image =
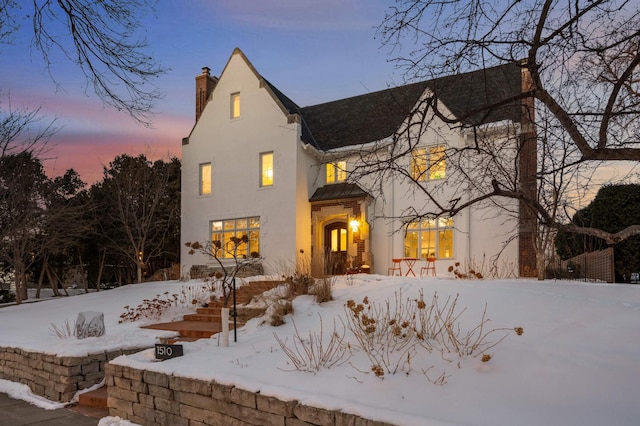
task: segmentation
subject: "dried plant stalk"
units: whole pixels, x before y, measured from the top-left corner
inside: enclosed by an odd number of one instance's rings
[[[344,338],[346,331],[344,326],[341,334],[336,331],[336,324],[334,320],[333,332],[325,346],[324,332],[322,320],[320,314],[320,333],[315,333],[310,330],[308,339],[303,339],[293,321],[292,320],[295,332],[293,339],[292,347],[287,344],[287,339],[283,340],[274,332],[274,336],[283,351],[292,362],[295,370],[307,372],[316,372],[321,368],[330,368],[334,366],[341,365],[348,361],[351,356],[350,346],[344,342]]]

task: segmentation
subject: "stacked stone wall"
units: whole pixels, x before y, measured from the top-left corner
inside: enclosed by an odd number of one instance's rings
[[[146,426],[195,426],[216,425],[239,426],[259,425],[286,426],[324,425],[339,426],[384,426],[390,424],[366,419],[350,414],[303,405],[296,401],[282,401],[276,398],[244,390],[238,387],[219,384],[215,382],[192,379],[107,363],[106,372],[106,383],[108,387],[108,403],[110,414]]]
[[[39,395],[56,402],[69,402],[78,390],[83,390],[101,382],[105,376],[105,365],[111,360],[121,355],[138,352],[146,348],[96,353],[80,357],[62,357],[36,352],[27,351],[19,348],[0,347],[0,378],[27,385],[35,395]]]

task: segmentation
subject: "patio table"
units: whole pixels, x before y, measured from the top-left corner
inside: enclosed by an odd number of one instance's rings
[[[414,266],[418,259],[416,258],[408,258],[404,257],[406,258],[402,258],[403,262],[407,265],[407,270],[405,274],[405,276],[409,276],[409,272],[410,273],[415,277],[416,276],[413,270],[413,266]]]

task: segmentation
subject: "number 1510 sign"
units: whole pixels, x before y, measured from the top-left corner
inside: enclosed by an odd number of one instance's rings
[[[155,344],[155,358],[157,359],[164,360],[173,358],[183,356],[183,345]]]

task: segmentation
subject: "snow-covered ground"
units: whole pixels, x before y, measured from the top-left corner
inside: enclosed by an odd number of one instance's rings
[[[333,287],[333,301],[319,305],[309,296],[301,296],[294,301],[294,314],[286,317],[284,326],[272,327],[255,318],[238,332],[238,342],[221,348],[216,337],[184,344],[184,357],[157,362],[151,350],[115,359],[120,364],[230,384],[284,399],[295,399],[306,404],[358,414],[374,419],[402,425],[637,425],[640,420],[640,286],[533,280],[462,281],[443,278],[405,278],[374,275],[357,275],[350,278],[338,277]],[[483,330],[505,328],[488,336],[489,343],[505,339],[487,352],[493,357],[486,363],[478,356],[461,357],[418,349],[405,361],[389,356],[398,371],[378,379],[371,370],[372,363],[347,328],[343,341],[351,343],[352,355],[348,362],[313,372],[297,371],[279,344],[274,333],[292,350],[296,332],[305,339],[319,337],[321,322],[325,346],[335,327],[341,335],[348,316],[345,305],[350,298],[360,304],[365,297],[385,310],[387,299],[393,311],[398,296],[401,306],[409,306],[421,292],[429,305],[435,292],[441,305],[458,295],[456,312],[462,334],[480,324],[484,310],[489,321]],[[158,336],[167,336],[171,333],[137,328],[141,323],[117,323],[125,305],[132,306],[165,293],[179,293],[182,286],[196,286],[196,281],[188,283],[170,282],[132,285],[112,290],[0,309],[0,345],[64,355],[82,355],[97,348],[112,349],[155,344]],[[80,340],[58,338],[49,326],[73,322],[80,311],[104,311],[107,331],[105,336]],[[104,418],[100,425],[124,424],[113,418]],[[446,384],[432,384],[444,372]],[[0,392],[14,385],[0,380]],[[521,326],[525,332],[520,336],[511,330]],[[184,313],[174,309],[171,318]],[[13,397],[29,399],[15,391]]]

